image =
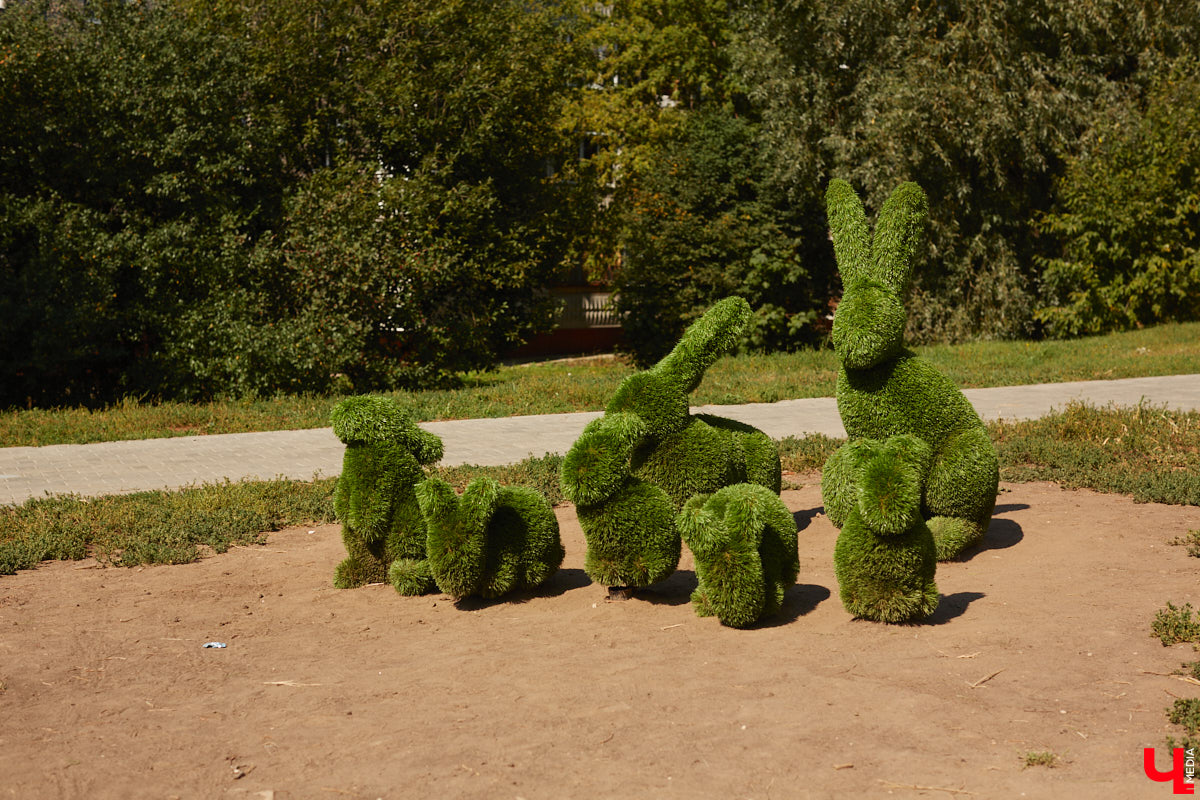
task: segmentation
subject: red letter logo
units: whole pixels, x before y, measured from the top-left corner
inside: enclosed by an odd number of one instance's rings
[[[1155,762],[1155,748],[1144,748],[1144,771],[1147,777],[1156,782],[1163,782],[1172,781],[1173,794],[1195,794],[1195,786],[1193,782],[1195,773],[1195,763],[1193,759],[1191,765],[1184,764],[1186,760],[1192,757],[1182,748],[1174,748],[1172,752],[1173,760],[1171,772],[1161,772],[1157,770]]]

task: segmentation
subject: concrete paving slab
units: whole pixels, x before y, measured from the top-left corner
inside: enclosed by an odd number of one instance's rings
[[[12,504],[48,494],[77,494],[83,496],[162,489],[226,480],[329,477],[339,475],[344,447],[328,428],[305,430],[215,435],[76,445],[0,448],[0,504]],[[966,394],[984,419],[1034,419],[1077,400],[1098,405],[1132,406],[1142,403],[1179,410],[1200,409],[1200,374],[965,390]],[[441,437],[445,447],[444,465],[514,463],[529,456],[566,452],[587,423],[601,414],[592,412],[422,423],[422,427]],[[727,416],[755,426],[776,438],[820,433],[833,437],[845,436],[833,397],[760,404],[694,407],[693,412]]]

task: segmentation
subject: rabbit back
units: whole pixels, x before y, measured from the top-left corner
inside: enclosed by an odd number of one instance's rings
[[[858,370],[840,369],[837,380],[838,410],[850,439],[864,438],[883,439],[893,435],[912,434],[927,442],[936,452],[949,437],[966,430],[984,427],[974,408],[957,386],[927,361],[906,350],[900,357],[868,369]]]

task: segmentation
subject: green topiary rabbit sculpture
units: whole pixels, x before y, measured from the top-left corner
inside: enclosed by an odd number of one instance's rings
[[[393,399],[380,396],[354,396],[339,402],[330,414],[334,433],[347,446],[334,494],[334,510],[343,527],[342,536],[348,555],[335,570],[334,584],[339,588],[349,588],[388,580],[401,594],[416,595],[432,590],[434,584],[425,559],[426,528],[417,503],[414,485],[425,478],[421,465],[434,463],[441,458],[444,449],[440,438],[420,429]]]
[[[994,507],[998,486],[998,458],[978,414],[958,388],[929,363],[902,346],[906,317],[903,302],[911,281],[911,256],[925,224],[927,201],[921,188],[912,182],[897,187],[880,212],[873,238],[860,200],[847,182],[834,179],[828,187],[826,199],[833,244],[845,291],[834,315],[832,339],[840,364],[836,392],[840,415],[850,439],[869,438],[881,439],[898,434],[913,434],[928,444],[933,456],[922,500],[922,511],[935,538],[938,560],[951,559],[982,540]],[[827,462],[823,482],[832,498],[847,481],[837,453]]]
[[[835,546],[834,565],[844,608],[856,617],[891,623],[918,621],[932,613],[939,606],[939,593],[934,579],[937,561],[933,534],[921,515],[922,484],[933,455],[927,443],[912,435],[898,435],[883,441],[862,438],[848,443],[838,451],[842,473],[849,480],[836,488],[822,484],[827,514],[841,529]]]
[[[473,479],[460,498],[448,483],[434,477],[417,485],[416,494],[428,531],[426,551],[433,579],[441,590],[457,599],[474,595],[493,599],[513,590],[536,588],[554,574],[564,558],[557,519],[550,503],[541,493],[527,487],[503,487],[492,478]]]
[[[589,424],[564,459],[559,478],[565,495],[574,503],[588,544],[584,569],[594,581],[610,587],[642,587],[668,577],[677,567],[682,544],[674,519],[686,499],[736,483],[755,482],[778,494],[781,480],[780,461],[775,443],[762,432],[738,422],[714,416],[689,414],[688,395],[698,386],[707,367],[734,345],[751,312],[745,300],[732,296],[717,303],[689,327],[674,350],[652,368],[625,378],[601,417]]]
[[[688,500],[676,520],[683,539],[694,555],[698,585],[692,596],[693,606],[698,616],[716,615],[724,625],[742,628],[781,610],[785,591],[795,582],[798,573],[797,534],[795,519],[779,497],[768,488],[755,484],[739,484],[723,488],[712,494],[699,494]]]

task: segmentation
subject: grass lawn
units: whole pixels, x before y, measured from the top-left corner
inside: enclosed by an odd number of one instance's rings
[[[1162,325],[1138,331],[1066,341],[1020,342],[978,342],[917,348],[962,388],[1200,373],[1200,323]],[[0,446],[31,446],[207,434],[324,427],[328,424],[328,413],[340,397],[280,397],[257,400],[226,400],[194,404],[141,402],[131,399],[104,409],[11,410],[0,413]],[[607,358],[507,366],[491,372],[467,374],[458,389],[394,393],[419,421],[600,410],[621,379],[635,370],[621,359]],[[735,356],[719,360],[692,396],[692,404],[734,404],[833,395],[837,364],[831,349],[784,354]]]

